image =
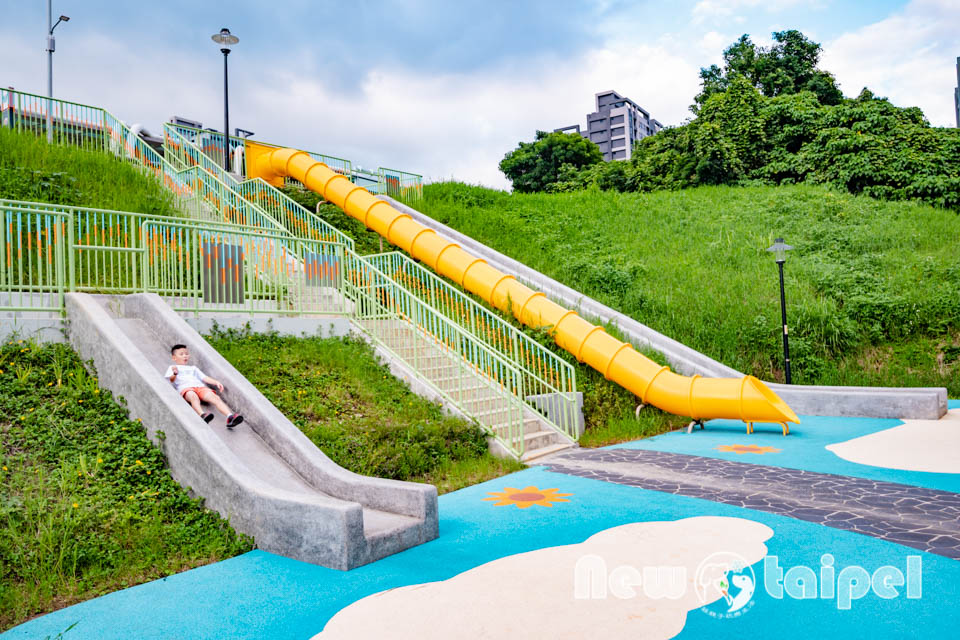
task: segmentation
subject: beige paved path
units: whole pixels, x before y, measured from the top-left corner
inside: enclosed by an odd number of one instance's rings
[[[766,555],[765,541],[774,534],[769,527],[746,519],[708,516],[665,522],[634,523],[605,530],[578,544],[552,547],[501,558],[442,581],[397,588],[363,598],[337,613],[313,640],[380,638],[420,640],[448,640],[452,638],[508,638],[579,639],[592,637],[662,639],[671,638],[683,629],[688,612],[721,598],[717,583],[733,553],[750,565]],[[666,587],[669,580],[644,582],[643,569],[669,566],[680,573],[669,594],[658,592],[655,586]]]
[[[960,473],[960,409],[953,409],[939,420],[905,420],[903,425],[827,446],[826,449],[845,459],[856,463],[902,470],[947,473]]]

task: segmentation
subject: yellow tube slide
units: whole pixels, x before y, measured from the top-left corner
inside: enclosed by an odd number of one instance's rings
[[[303,152],[292,149],[260,146],[248,141],[248,177],[260,177],[273,184],[281,184],[284,176],[294,178],[411,255],[503,311],[511,311],[519,321],[534,328],[548,325],[557,344],[613,381],[637,395],[641,400],[671,413],[699,419],[721,418],[738,419],[748,423],[767,422],[780,423],[787,434],[786,422],[800,422],[793,410],[756,377],[748,376],[739,379],[680,376],[657,364],[578,315],[552,302],[541,292],[536,292],[465,251],[368,192]]]

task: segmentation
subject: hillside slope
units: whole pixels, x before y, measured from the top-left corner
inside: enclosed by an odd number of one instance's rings
[[[912,203],[889,203],[806,185],[773,187],[704,187],[672,192],[624,194],[591,190],[565,194],[511,194],[455,183],[427,185],[421,211],[731,366],[769,380],[783,380],[778,277],[773,256],[764,250],[780,235],[793,247],[785,268],[794,383],[948,387],[952,395],[960,394],[960,260],[956,259],[960,217],[952,212]]]
[[[180,216],[172,194],[152,176],[141,173],[131,164],[111,155],[68,146],[52,145],[31,133],[18,133],[0,127],[0,198],[31,201],[172,216]]]

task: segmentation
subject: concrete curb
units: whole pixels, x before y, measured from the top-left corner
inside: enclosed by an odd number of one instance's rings
[[[97,300],[87,294],[67,294],[70,341],[83,359],[93,359],[101,385],[126,400],[131,418],[140,418],[152,440],[164,449],[174,479],[205,499],[207,505],[229,519],[237,530],[254,536],[260,549],[304,561],[344,570],[359,566],[438,536],[436,487],[360,476],[339,467],[328,458],[155,294],[137,294],[123,298],[119,304],[124,316],[141,320],[164,342],[189,342],[196,364],[226,385],[232,405],[245,415],[258,436],[317,492],[299,493],[274,487],[266,482],[208,428],[181,399]],[[364,530],[364,506],[417,519],[413,527],[395,527],[367,537]]]
[[[740,377],[744,374],[646,326],[509,257],[502,254],[471,238],[388,196],[378,196],[400,211],[409,215],[416,221],[435,230],[500,270],[514,275],[528,286],[544,292],[552,299],[601,322],[614,324],[637,346],[646,346],[661,352],[676,371],[685,375],[697,374],[707,377]],[[939,419],[947,412],[947,393],[945,388],[907,388],[806,386],[766,383],[800,415],[817,415],[890,418]]]

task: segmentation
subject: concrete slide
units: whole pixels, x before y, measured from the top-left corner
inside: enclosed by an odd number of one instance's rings
[[[125,400],[131,417],[140,419],[152,440],[164,449],[173,477],[225,517],[238,530],[253,536],[259,549],[330,568],[348,570],[433,539],[438,535],[437,494],[434,486],[359,476],[338,466],[327,457],[193,329],[155,294],[138,294],[115,298],[74,293],[66,294],[70,342],[84,360],[93,359],[100,385]],[[191,350],[191,362],[225,385],[224,400],[246,417],[244,423],[232,430],[227,430],[222,415],[209,425],[203,422],[162,375],[170,362],[169,345],[184,342]]]
[[[787,422],[800,422],[794,411],[756,377],[718,378],[689,377],[676,374],[642,355],[631,346],[608,335],[604,330],[549,300],[544,293],[535,291],[518,282],[514,276],[503,273],[393,207],[301,151],[262,146],[247,141],[247,172],[249,178],[259,177],[279,187],[285,177],[294,178],[416,258],[501,310],[515,315],[520,322],[535,328],[548,327],[557,344],[639,397],[643,401],[669,412],[698,419],[729,418],[745,421],[750,431],[754,422],[779,423],[788,434]]]

